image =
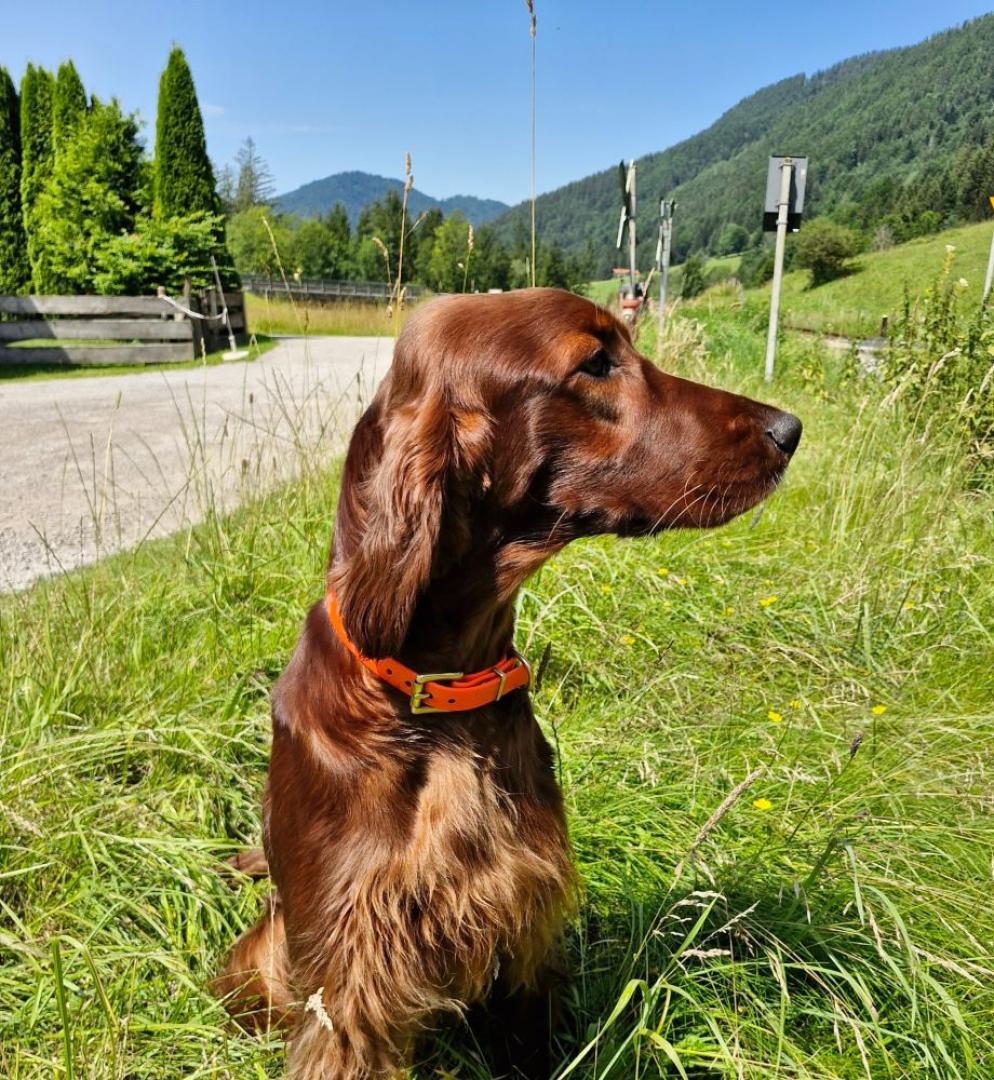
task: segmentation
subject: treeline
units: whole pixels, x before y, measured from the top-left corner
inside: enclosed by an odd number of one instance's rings
[[[352,229],[345,207],[339,204],[323,216],[307,218],[274,212],[270,204],[273,189],[270,171],[248,138],[234,166],[221,169],[221,195],[228,211],[228,240],[235,266],[240,273],[267,275],[278,281],[284,272],[288,278],[352,279],[396,283],[403,235],[402,282],[422,285],[438,292],[480,291],[524,287],[530,284],[530,238],[522,229],[505,244],[490,226],[473,227],[458,210],[447,216],[437,207],[414,215],[405,213],[402,196],[393,190],[361,211],[356,227]],[[592,248],[567,257],[558,245],[540,245],[536,260],[536,283],[576,290],[590,280],[593,267]]]
[[[225,242],[225,219],[206,145],[203,122],[190,69],[180,48],[173,48],[159,84],[154,157],[145,152],[136,115],[124,112],[116,98],[107,103],[88,95],[72,61],[64,62],[55,74],[29,63],[17,92],[8,71],[0,67],[0,294],[33,292],[44,294],[137,294],[154,292],[159,285],[178,293],[186,281],[205,286],[213,283],[212,255],[229,285],[237,280]]]
[[[986,16],[911,47],[852,58],[810,77],[799,75],[770,86],[741,101],[706,130],[666,150],[639,160],[640,224],[639,263],[648,266],[654,254],[657,229],[650,210],[661,196],[677,199],[673,255],[678,263],[697,250],[711,255],[762,250],[758,239],[769,154],[795,153],[809,156],[807,212],[857,231],[862,244],[895,242],[991,214],[987,196],[994,194],[991,139],[994,134],[994,82],[991,78],[991,58],[994,53],[994,16]],[[575,254],[593,240],[596,274],[604,276],[616,260],[614,239],[620,195],[616,166],[539,197],[538,218],[541,235]],[[524,203],[493,223],[505,242],[530,215]]]

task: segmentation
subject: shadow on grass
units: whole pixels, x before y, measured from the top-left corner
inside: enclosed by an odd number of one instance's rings
[[[27,381],[97,377],[101,376],[157,372],[193,370],[200,368],[220,366],[226,363],[243,363],[253,361],[267,352],[277,344],[277,339],[258,333],[255,345],[239,347],[249,350],[250,355],[242,360],[230,361],[223,360],[223,350],[212,353],[203,358],[150,364],[112,365],[93,366],[45,363],[33,364],[25,363],[11,364],[0,364],[0,382]],[[30,349],[20,349],[26,353]]]
[[[806,292],[811,292],[831,283],[842,280],[853,275],[860,273],[864,268],[864,263],[858,263],[847,264],[841,267],[827,276],[817,279],[812,277],[802,291]]]

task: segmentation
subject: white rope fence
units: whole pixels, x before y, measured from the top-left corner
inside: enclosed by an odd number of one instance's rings
[[[163,300],[174,308],[188,317],[205,321],[219,321],[223,324],[227,325],[228,321],[228,312],[226,306],[220,313],[212,315],[196,312],[185,306],[173,298],[167,295],[164,291],[160,291],[159,298]]]

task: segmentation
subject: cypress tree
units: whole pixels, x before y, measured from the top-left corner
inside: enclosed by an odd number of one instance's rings
[[[160,80],[157,114],[154,180],[154,207],[156,215],[165,218],[198,212],[219,213],[221,208],[216,192],[213,171],[207,152],[203,121],[191,73],[182,49],[174,46]]]
[[[88,110],[85,89],[74,65],[71,60],[60,65],[55,79],[53,95],[52,138],[53,149],[56,155],[60,154],[78,128],[80,120]]]
[[[46,179],[51,171],[54,156],[52,146],[53,79],[50,73],[39,67],[28,64],[21,86],[20,106],[21,158],[21,197],[24,227],[27,237],[28,255],[33,271],[35,267],[38,225],[35,214],[35,204]]]
[[[21,203],[21,162],[19,106],[15,87],[6,69],[0,67],[0,295],[21,292],[30,282],[30,269],[28,261]]]

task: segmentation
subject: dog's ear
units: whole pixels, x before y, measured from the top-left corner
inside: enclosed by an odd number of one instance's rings
[[[386,410],[379,461],[371,463],[362,479],[358,501],[362,506],[362,527],[346,557],[329,571],[329,586],[334,590],[345,630],[356,647],[366,656],[380,658],[397,654],[403,644],[418,600],[430,578],[447,501],[479,464],[489,440],[489,425],[479,413],[449,406],[440,393],[425,390],[414,399]],[[453,522],[455,530],[463,523]]]

